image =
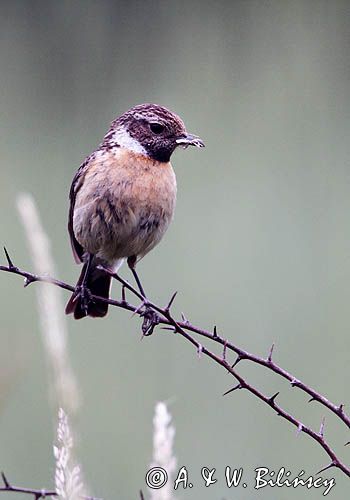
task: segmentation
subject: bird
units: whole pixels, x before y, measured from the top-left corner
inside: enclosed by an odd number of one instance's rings
[[[204,147],[204,142],[197,136],[188,133],[184,123],[179,116],[165,107],[157,104],[145,103],[133,107],[113,120],[107,133],[96,150],[86,158],[74,176],[70,189],[69,198],[68,230],[75,262],[84,264],[74,291],[66,305],[65,314],[73,314],[75,319],[87,317],[104,317],[108,310],[108,303],[91,297],[109,298],[111,285],[111,273],[116,273],[125,260],[133,273],[143,297],[145,294],[135,269],[137,263],[159,243],[173,218],[176,201],[177,186],[175,174],[170,161],[171,156],[178,146],[185,149],[189,146]]]

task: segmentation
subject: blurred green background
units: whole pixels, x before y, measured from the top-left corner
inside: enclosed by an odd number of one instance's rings
[[[263,356],[276,341],[275,361],[336,402],[349,403],[350,191],[349,146],[350,100],[350,5],[349,1],[116,1],[0,1],[0,122],[1,168],[0,203],[1,243],[6,245],[18,266],[33,269],[15,204],[16,194],[27,190],[36,198],[52,247],[60,278],[74,283],[80,270],[74,263],[66,230],[68,193],[72,177],[82,160],[97,146],[113,118],[139,102],[156,102],[171,108],[183,118],[189,130],[205,139],[207,149],[179,151],[172,157],[178,180],[178,202],[175,220],[162,243],[138,267],[150,297],[164,304],[174,290],[179,290],[175,308],[203,327],[217,324],[220,332],[238,345]],[[221,394],[233,385],[229,375],[203,357],[179,337],[162,331],[140,342],[139,320],[114,308],[105,320],[68,321],[71,356],[84,400],[75,422],[79,434],[78,453],[91,492],[105,499],[137,499],[140,487],[149,497],[143,479],[152,455],[152,421],[155,402],[167,400],[176,426],[175,452],[180,466],[187,465],[194,488],[177,492],[178,499],[321,499],[323,490],[277,488],[254,491],[252,482],[254,467],[265,465],[275,470],[285,465],[295,475],[303,468],[309,476],[327,464],[327,457],[318,445],[272,413],[270,409],[242,390],[224,399]],[[40,333],[34,285],[24,291],[19,278],[1,273],[0,378],[0,466],[13,482],[37,487],[53,485],[54,461],[52,455],[55,415],[48,402],[47,369]],[[349,438],[343,426],[316,403],[306,405],[307,398],[267,371],[242,364],[239,369],[268,394],[281,390],[280,403],[316,430],[323,415],[327,415],[326,436],[348,464],[350,449],[342,446]],[[244,467],[248,488],[228,489],[223,480],[225,466]],[[326,471],[325,477],[336,477],[337,484],[330,494],[335,499],[346,499],[350,483],[339,471]],[[205,489],[200,478],[201,466],[216,467],[218,484]],[[127,268],[121,273],[130,280]]]

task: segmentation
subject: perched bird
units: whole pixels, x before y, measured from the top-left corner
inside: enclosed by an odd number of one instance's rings
[[[170,162],[171,155],[178,146],[185,148],[189,146],[204,147],[203,141],[196,136],[187,133],[184,123],[177,115],[166,108],[155,104],[142,104],[132,108],[113,121],[101,144],[84,162],[77,171],[71,186],[68,228],[75,260],[84,264],[76,287],[66,307],[66,314],[74,313],[76,320],[86,316],[101,317],[107,315],[108,303],[91,299],[91,295],[108,298],[110,293],[111,277],[101,267],[116,272],[125,259],[136,277],[135,264],[159,243],[173,218],[176,199],[176,178]]]

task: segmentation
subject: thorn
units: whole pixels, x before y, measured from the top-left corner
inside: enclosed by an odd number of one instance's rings
[[[323,468],[315,474],[318,474],[316,475],[320,474],[325,471],[335,466],[335,462],[333,460],[330,464]]]
[[[345,442],[344,446],[348,446],[350,443],[350,441],[346,443]]]
[[[324,437],[324,433],[325,421],[325,417],[323,417],[321,421],[319,433],[319,435],[322,439]]]
[[[312,397],[308,400],[309,403],[317,400],[315,399],[317,398]]]
[[[187,324],[189,323],[189,322],[184,313],[182,311],[181,313],[181,317],[183,322]]]
[[[238,389],[242,389],[244,387],[240,384],[242,383],[238,383],[238,384],[224,393],[223,396],[227,395]]]
[[[145,300],[144,302],[143,300],[140,305],[135,309],[131,316],[132,319],[135,315],[139,314],[142,309],[146,304]]]
[[[238,354],[236,359],[232,366],[230,367],[233,368],[243,359],[243,356],[240,354]]]
[[[198,344],[197,349],[197,354],[199,359],[201,359],[201,355],[203,350],[203,346],[200,344]]]
[[[341,403],[338,408],[338,412],[339,414],[343,414],[344,412],[344,405],[345,404]]]
[[[217,338],[218,336],[217,331],[217,327],[218,326],[214,325],[213,334],[213,338]]]
[[[275,400],[276,398],[279,394],[279,392],[277,392],[272,396],[270,397],[268,401],[270,405],[274,405],[275,404]]]
[[[24,288],[25,288],[35,281],[36,280],[30,277],[25,277],[24,280]]]
[[[298,436],[303,430],[303,424],[301,422],[298,424],[297,433],[296,431],[296,436]]]
[[[13,264],[13,263],[5,246],[3,247],[4,251],[8,264],[8,268],[10,269],[14,269],[16,267]]]
[[[299,385],[300,383],[300,381],[298,379],[294,378],[290,381],[291,386],[294,387]]]
[[[2,479],[4,484],[6,488],[11,489],[11,486],[5,475],[5,474],[2,470],[1,475]]]
[[[165,309],[166,312],[169,312],[171,307],[178,292],[176,290],[172,296],[168,304]]]
[[[121,293],[122,299],[122,303],[125,304],[126,302],[126,296],[125,287],[126,286],[122,285],[122,289]]]
[[[267,361],[268,363],[272,363],[272,356],[275,344],[276,343],[272,343],[268,356]]]
[[[175,333],[176,331],[175,327],[171,326],[165,326],[160,328],[163,330],[171,331]]]

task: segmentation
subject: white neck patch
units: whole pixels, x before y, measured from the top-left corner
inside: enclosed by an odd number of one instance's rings
[[[142,155],[148,156],[148,154],[144,147],[140,143],[139,141],[131,137],[128,131],[123,127],[118,127],[118,128],[113,135],[113,140],[121,147],[129,150],[135,153],[144,154]]]

